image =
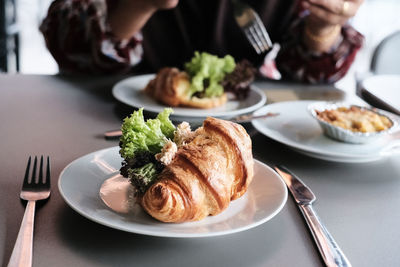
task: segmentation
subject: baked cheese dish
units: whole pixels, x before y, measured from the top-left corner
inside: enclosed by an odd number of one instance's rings
[[[355,106],[349,107],[340,107],[336,109],[327,110],[321,111],[316,111],[318,118],[331,124],[354,132],[361,132],[365,133],[378,132],[389,129],[392,125],[391,120],[385,116],[381,115],[377,113],[367,109],[363,109]]]

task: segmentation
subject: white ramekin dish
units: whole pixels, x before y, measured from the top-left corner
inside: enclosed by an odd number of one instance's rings
[[[398,123],[396,117],[390,113],[380,110],[373,108],[364,107],[342,102],[316,102],[308,105],[308,110],[313,118],[317,120],[322,129],[324,134],[329,137],[343,142],[350,143],[359,144],[371,142],[396,131],[398,127]],[[356,107],[362,109],[371,111],[379,115],[387,117],[391,121],[392,125],[390,128],[377,132],[370,132],[366,133],[360,132],[356,132],[336,126],[321,119],[317,115],[317,111],[322,112],[326,110],[331,110],[336,109],[341,107],[347,107],[345,108]]]

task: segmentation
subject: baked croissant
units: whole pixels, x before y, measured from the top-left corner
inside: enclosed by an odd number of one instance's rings
[[[145,93],[146,93],[158,101],[168,106],[174,107],[179,106],[185,106],[205,109],[220,106],[227,102],[227,96],[225,93],[218,97],[207,98],[209,97],[200,98],[195,96],[190,96],[189,90],[190,82],[188,74],[176,68],[166,67],[159,71],[154,79],[150,81],[144,89]]]
[[[246,191],[253,177],[254,172],[251,140],[244,128],[240,125],[229,121],[209,117],[204,121],[203,126],[196,131],[196,136],[188,143],[180,147],[171,163],[160,173],[159,180],[148,189],[140,200],[143,208],[155,219],[165,222],[181,222],[201,220],[207,216],[219,214],[228,207],[230,201],[241,197]]]

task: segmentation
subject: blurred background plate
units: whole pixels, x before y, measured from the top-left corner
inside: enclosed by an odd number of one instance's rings
[[[392,74],[388,74],[386,75],[376,75],[370,76],[366,78],[361,82],[360,87],[360,96],[371,105],[400,115],[400,75]]]
[[[174,107],[174,112],[171,116],[172,121],[183,121],[183,120],[191,122],[198,121],[202,121],[209,116],[226,119],[252,112],[263,106],[266,102],[266,96],[264,92],[252,85],[251,89],[247,98],[243,100],[237,101],[230,100],[224,105],[220,107],[209,109],[202,109],[178,107]],[[114,86],[112,91],[115,98],[126,105],[138,108],[143,107],[146,112],[158,113],[164,110],[167,106],[159,103],[144,93],[143,89],[151,79],[155,78],[155,74],[149,74],[130,77],[119,82]]]

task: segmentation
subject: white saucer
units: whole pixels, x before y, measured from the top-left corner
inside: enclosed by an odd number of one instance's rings
[[[400,141],[399,132],[385,136],[373,142],[365,144],[353,144],[345,143],[328,138],[323,133],[318,123],[310,114],[307,109],[308,105],[316,101],[292,101],[290,102],[280,102],[268,105],[254,112],[254,115],[260,115],[270,112],[279,114],[278,116],[265,119],[259,119],[252,122],[253,126],[260,132],[268,137],[286,145],[301,153],[317,158],[330,161],[343,162],[366,162],[375,161],[391,155],[400,152]]]

